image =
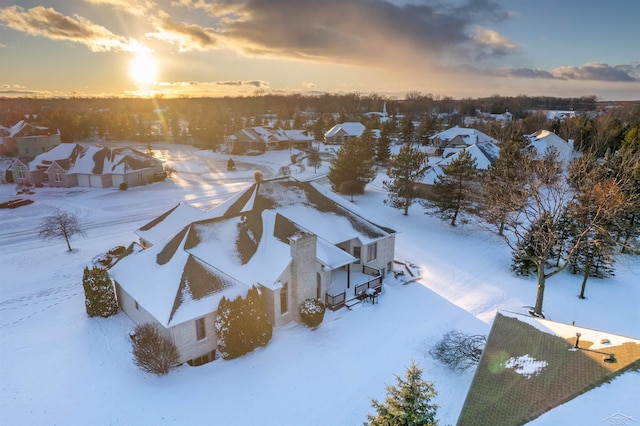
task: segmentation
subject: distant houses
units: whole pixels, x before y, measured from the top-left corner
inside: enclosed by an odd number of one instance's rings
[[[281,150],[295,148],[300,149],[311,148],[313,141],[313,137],[307,132],[303,130],[284,130],[279,128],[266,126],[255,126],[253,127],[245,128],[226,138],[226,141],[228,150],[236,154],[257,154],[272,150]]]
[[[98,188],[119,187],[123,185],[130,187],[146,184],[163,175],[164,171],[162,162],[146,154],[131,148],[114,148],[65,143],[56,146],[49,151],[39,154],[31,161],[27,163],[18,157],[8,169],[12,173],[14,182],[20,184],[28,184],[37,186],[46,185],[53,187],[73,187],[77,186]]]
[[[336,144],[340,145],[345,143],[347,140],[360,137],[363,134],[365,127],[361,122],[345,122],[340,124],[337,124],[327,131],[324,135],[324,140],[325,144]]]
[[[53,131],[47,127],[37,126],[22,120],[9,128],[0,125],[0,156],[12,156],[26,158],[32,158],[37,155],[48,151],[57,146],[61,143],[61,136],[59,130]]]

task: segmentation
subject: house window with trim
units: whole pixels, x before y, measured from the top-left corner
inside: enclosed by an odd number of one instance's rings
[[[62,175],[60,170],[55,170],[54,177],[55,182],[62,182]]]
[[[370,244],[367,248],[367,262],[369,262],[373,261],[377,259],[377,241],[376,243]]]
[[[288,283],[284,283],[280,291],[280,300],[281,314],[286,314],[288,311]]]
[[[354,246],[353,249],[353,255],[356,259],[357,260],[353,263],[359,264],[361,260],[361,247],[359,246]]]
[[[206,336],[205,322],[204,318],[200,318],[196,320],[196,337],[198,341],[203,340]]]
[[[25,169],[22,167],[18,167],[18,178],[21,179],[25,179],[26,177],[25,173]]]

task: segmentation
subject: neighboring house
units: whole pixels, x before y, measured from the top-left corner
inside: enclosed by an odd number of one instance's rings
[[[499,146],[499,141],[489,136],[484,133],[472,128],[467,128],[455,126],[444,131],[438,133],[429,137],[430,143],[435,146],[440,148],[457,147],[461,147],[468,146],[483,142],[490,142]]]
[[[346,122],[341,124],[337,124],[327,131],[324,136],[324,142],[327,144],[337,144],[339,145],[344,144],[345,141],[349,139],[360,137],[364,131],[365,127],[362,123],[358,122]]]
[[[12,183],[14,182],[13,175],[10,170],[9,170],[16,160],[12,158],[0,158],[0,184]]]
[[[264,126],[256,126],[249,128],[245,128],[226,138],[226,141],[231,147],[232,152],[236,153],[253,152],[263,152],[271,150],[280,150],[294,148],[310,148],[313,141],[313,137],[303,130],[283,130],[279,128]]]
[[[299,319],[298,306],[307,298],[321,298],[331,309],[337,309],[372,292],[377,293],[382,289],[382,278],[393,268],[395,231],[371,217],[337,195],[313,183],[281,179],[256,183],[226,202],[206,213],[209,219],[191,222],[145,250],[122,257],[110,270],[121,309],[137,324],[149,322],[159,325],[165,336],[175,343],[181,353],[180,362],[202,363],[215,358],[217,339],[214,326],[217,307],[222,296],[232,299],[247,292],[251,286],[257,286],[272,324],[277,327]],[[163,225],[165,221],[175,220],[176,207],[144,227],[144,238],[164,226],[160,234],[175,226],[182,226],[179,220]]]
[[[543,155],[547,149],[554,149],[557,151],[559,160],[562,161],[565,166],[567,166],[573,158],[573,140],[566,141],[554,133],[546,130],[541,130],[526,137],[529,139],[530,146],[534,147],[539,155]]]
[[[456,159],[461,151],[466,151],[470,153],[472,158],[476,161],[476,166],[478,170],[487,170],[498,159],[500,152],[499,146],[491,142],[485,141],[468,146],[447,148],[443,150],[442,158],[433,157],[429,157],[430,165],[422,181],[417,184],[417,186],[423,195],[428,194],[431,188],[439,177],[443,176],[445,168],[455,159]]]
[[[11,179],[7,179],[7,184],[11,180],[15,183],[21,185],[31,183],[30,179],[29,168],[28,164],[27,164],[18,158],[12,160],[12,164],[7,170],[11,175]]]
[[[464,403],[457,426],[480,425],[508,426],[525,424],[556,407],[582,395],[620,375],[640,368],[640,340],[605,332],[499,310],[495,318],[478,366]],[[594,422],[603,422],[616,413],[606,404],[598,404],[592,408]]]
[[[131,148],[114,148],[95,146],[85,146],[78,144],[61,144],[53,149],[37,156],[30,162],[27,179],[31,183],[35,185],[46,184],[53,187],[71,187],[75,186],[105,188],[110,187],[118,187],[125,182],[130,187],[147,184],[153,180],[155,176],[163,173],[163,166],[161,161],[141,152]]]
[[[59,130],[52,131],[47,127],[37,126],[22,120],[10,128],[0,127],[0,155],[8,155],[26,158],[32,158],[39,154],[50,150],[61,143]]]

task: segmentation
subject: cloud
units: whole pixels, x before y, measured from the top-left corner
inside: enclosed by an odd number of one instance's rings
[[[195,24],[181,23],[173,21],[169,15],[163,11],[159,11],[156,16],[151,19],[156,29],[156,32],[150,32],[145,34],[147,37],[178,45],[180,52],[195,50],[206,50],[218,47],[217,32],[210,28],[205,28]]]
[[[11,6],[0,10],[0,21],[10,28],[34,36],[42,36],[51,39],[68,41],[85,45],[93,52],[116,51],[138,52],[148,50],[135,40],[116,35],[105,28],[77,15],[72,17],[66,16],[50,8],[39,6],[26,10],[19,6]]]
[[[153,1],[149,0],[84,0],[88,3],[100,5],[105,5],[110,6],[117,9],[125,11],[133,15],[141,17],[145,15],[157,7]]]
[[[229,86],[252,86],[258,88],[269,88],[269,83],[264,81],[258,80],[252,80],[250,81],[221,81],[215,82],[216,85]]]
[[[553,69],[551,72],[555,78],[565,80],[589,80],[598,81],[621,82],[628,82],[639,81],[629,74],[633,68],[623,66],[619,67],[612,67],[607,64],[601,63],[587,63],[580,67],[574,66],[564,66]],[[636,65],[635,70],[638,69]]]
[[[483,70],[478,72],[485,74],[502,77],[508,77],[534,79],[575,80],[588,81],[627,82],[636,82],[640,80],[636,75],[640,74],[640,63],[635,63],[627,65],[610,66],[606,64],[598,63],[589,63],[580,67],[576,66],[564,66],[558,67],[549,71],[541,69],[523,68],[503,68],[492,70]]]
[[[232,46],[250,55],[270,56],[380,66],[399,57],[425,60],[453,52],[470,59],[471,52],[482,50],[484,57],[509,55],[516,46],[502,36],[485,28],[485,26],[508,18],[508,14],[493,0],[468,0],[456,6],[441,3],[430,5],[420,3],[398,4],[389,0],[258,0],[233,1],[225,0],[209,3],[202,0],[174,0],[171,5],[204,11],[216,20],[218,33],[228,46]],[[479,26],[485,30],[479,32],[475,29]]]
[[[515,53],[519,50],[519,46],[502,35],[495,31],[484,27],[478,26],[475,33],[471,36],[481,50],[483,56],[492,56],[496,57],[509,55]]]

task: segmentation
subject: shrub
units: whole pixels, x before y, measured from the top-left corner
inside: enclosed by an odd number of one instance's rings
[[[160,375],[164,375],[168,373],[171,367],[177,365],[180,356],[177,348],[172,341],[162,336],[159,329],[155,324],[148,323],[138,324],[131,336],[132,346],[132,352],[135,364],[144,371]]]
[[[119,186],[119,190],[122,190],[123,191],[128,189],[128,184],[126,182],[122,182]]]
[[[318,299],[307,299],[299,306],[299,311],[301,318],[302,322],[310,328],[314,328],[318,326],[323,320],[325,312],[325,306],[323,302]]]
[[[111,280],[105,268],[94,267],[91,269],[85,267],[82,281],[85,294],[85,305],[87,314],[91,317],[108,317],[114,315],[118,312],[118,305],[116,301],[115,294]]]
[[[253,286],[248,292],[246,300],[239,296],[231,302],[224,296],[219,303],[215,321],[215,327],[218,340],[218,349],[223,359],[233,359],[250,352],[260,346],[265,346],[270,340],[272,336],[272,326],[265,311],[257,289]]]
[[[444,364],[450,369],[454,371],[463,371],[479,362],[486,341],[486,337],[482,335],[470,335],[454,330],[445,334],[442,338],[429,352],[432,356]]]

